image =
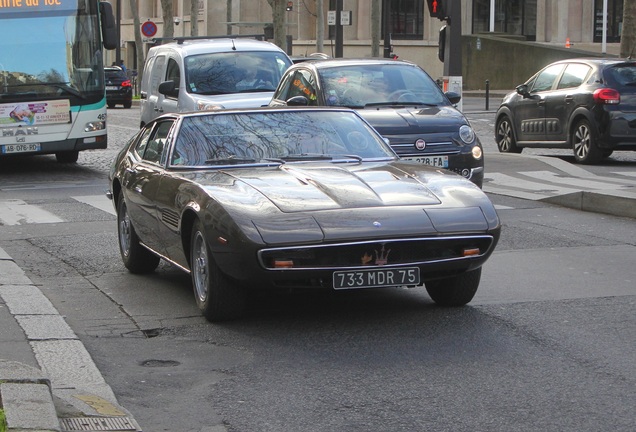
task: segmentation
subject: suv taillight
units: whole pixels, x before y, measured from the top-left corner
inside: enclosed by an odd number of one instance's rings
[[[127,81],[122,82],[121,86],[124,87],[131,87],[132,85],[131,86],[131,81],[129,80],[125,80]]]
[[[602,88],[594,91],[593,96],[595,103],[602,104],[620,104],[620,93],[614,89],[606,88]]]

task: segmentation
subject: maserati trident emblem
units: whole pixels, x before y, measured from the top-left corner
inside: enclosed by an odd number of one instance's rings
[[[375,265],[382,266],[387,264],[388,262],[388,256],[391,250],[390,249],[386,250],[385,249],[385,244],[383,244],[379,253],[377,250],[375,251],[376,255]]]
[[[418,139],[415,143],[415,147],[419,150],[424,150],[426,146],[426,142],[422,139]]]

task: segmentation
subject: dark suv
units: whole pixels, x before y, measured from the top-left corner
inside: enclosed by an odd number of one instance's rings
[[[114,108],[116,104],[122,104],[126,108],[130,108],[132,105],[132,86],[131,81],[126,74],[119,66],[104,67],[105,77],[107,107]]]
[[[611,155],[614,150],[636,150],[636,61],[622,59],[583,58],[559,61],[545,67],[505,97],[496,115],[495,138],[500,152],[520,153],[524,147],[551,148],[572,148],[576,162],[587,164],[594,164]]]

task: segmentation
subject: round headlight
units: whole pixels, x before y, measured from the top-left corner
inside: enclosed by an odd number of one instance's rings
[[[479,159],[482,157],[483,153],[482,149],[480,146],[476,145],[472,148],[472,154],[474,158],[478,160]]]
[[[459,133],[461,140],[467,144],[471,144],[475,139],[475,134],[473,130],[470,126],[466,125],[462,125],[459,130]]]

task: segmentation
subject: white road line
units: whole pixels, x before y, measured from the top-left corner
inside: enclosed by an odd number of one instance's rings
[[[490,172],[485,175],[485,180],[488,179],[493,181],[484,181],[484,190],[486,186],[491,187],[508,190],[513,189],[520,189],[532,191],[536,191],[538,195],[552,196],[557,195],[562,195],[577,192],[579,189],[574,189],[527,180],[507,175],[502,173]]]
[[[623,176],[636,177],[636,172],[612,172],[612,174],[615,174]]]
[[[549,171],[534,171],[530,172],[518,172],[520,174],[538,179],[542,181],[565,185],[576,186],[581,188],[598,189],[600,190],[615,189],[623,187],[625,185],[601,181],[588,180],[583,178],[577,178],[560,176],[553,172]]]
[[[114,209],[112,201],[108,199],[105,195],[93,195],[89,196],[76,196],[70,197],[80,202],[87,204],[111,214],[116,215],[115,209]]]
[[[30,205],[21,200],[2,200],[0,203],[0,222],[5,225],[17,225],[31,223],[57,223],[64,222],[64,220],[47,211],[44,210],[36,206]]]

